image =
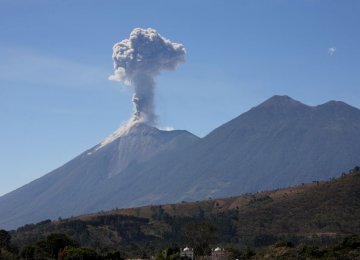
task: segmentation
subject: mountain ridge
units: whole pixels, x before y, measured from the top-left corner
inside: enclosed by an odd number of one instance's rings
[[[98,144],[57,169],[19,189],[0,197],[0,226],[8,228],[46,218],[55,218],[115,208],[184,201],[193,201],[213,197],[235,196],[241,194],[290,186],[305,182],[328,179],[360,163],[360,110],[341,102],[330,102],[317,106],[308,106],[287,96],[275,96],[217,128],[201,139],[186,131],[163,131],[144,125],[138,125],[138,131],[132,135],[121,135],[105,145]]]
[[[357,108],[346,109],[346,113],[350,112],[352,116],[344,115],[339,119],[347,118],[346,124],[336,121],[336,127],[331,127],[333,113],[325,115],[315,107],[300,105],[301,110],[282,110],[280,114],[275,110],[265,109],[261,104],[217,128],[201,139],[195,147],[180,160],[181,163],[173,165],[177,170],[172,173],[173,176],[181,176],[186,179],[192,178],[194,184],[191,189],[184,186],[178,188],[179,192],[176,196],[183,200],[190,200],[180,192],[191,194],[194,189],[201,192],[202,186],[206,186],[207,190],[212,186],[211,191],[192,198],[194,200],[208,197],[228,195],[235,195],[240,191],[245,192],[289,186],[298,183],[311,181],[318,178],[324,179],[336,176],[336,174],[357,164],[360,159],[353,151],[360,149],[360,139],[358,138],[360,117],[360,112]],[[336,164],[336,153],[337,148],[343,148],[343,154],[339,153],[339,157],[344,161],[349,160],[341,166],[331,168],[323,164],[321,172],[329,172],[326,176],[312,176],[316,171],[311,168],[313,159],[327,162],[331,164]],[[286,173],[292,171],[298,167],[299,161],[298,154],[305,156],[306,162],[301,163],[310,165],[307,169],[301,170],[292,179],[286,178]],[[278,171],[278,164],[290,163],[286,170],[282,170],[282,176],[271,177]],[[257,183],[264,183],[264,179],[274,182],[278,182],[278,185],[263,185],[257,187]],[[349,134],[353,140],[344,142],[343,133]],[[293,147],[297,148],[294,158],[288,158]],[[321,158],[326,147],[330,152],[329,157]],[[251,179],[245,172],[254,172],[258,175]],[[230,182],[234,183],[233,191],[229,193]],[[160,167],[155,170],[161,173],[166,171]],[[227,194],[220,194],[218,190],[226,190]],[[350,117],[355,117],[354,122],[348,122]],[[353,145],[357,148],[352,151],[349,147]],[[192,165],[194,169],[188,169],[187,165]],[[175,182],[181,184],[181,180],[177,178]],[[322,132],[329,136],[322,138]],[[263,153],[261,161],[258,153]],[[234,171],[242,167],[246,170]],[[247,183],[251,184],[252,188],[247,188]],[[242,172],[241,181],[237,178]],[[302,140],[307,140],[306,146]],[[312,174],[306,173],[310,169]],[[277,164],[272,164],[276,159]],[[170,184],[166,183],[162,188]],[[289,180],[285,182],[280,179]],[[351,129],[350,133],[347,129]]]

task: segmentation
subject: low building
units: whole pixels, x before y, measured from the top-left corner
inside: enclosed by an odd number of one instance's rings
[[[214,249],[212,249],[212,250],[210,258],[212,260],[224,260],[229,259],[229,253],[224,250],[223,248],[218,247]]]
[[[180,257],[188,257],[188,258],[193,260],[194,258],[194,252],[192,248],[186,247],[182,249],[180,249]]]

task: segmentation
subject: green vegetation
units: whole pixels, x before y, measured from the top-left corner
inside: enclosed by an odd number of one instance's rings
[[[256,251],[248,247],[237,248],[233,247],[227,247],[226,250],[228,253],[227,259],[358,259],[360,256],[360,235],[350,235],[338,240],[327,246],[322,246],[306,245],[302,243],[295,245],[288,241],[278,242],[272,245],[266,247],[256,248]],[[19,253],[16,250],[11,252],[2,247],[0,250],[0,259],[8,260],[17,259],[50,259],[73,260],[81,260],[85,259],[90,260],[122,260],[132,254],[138,254],[138,257],[149,258],[146,253],[139,254],[138,248],[132,248],[133,252],[129,251],[125,252],[116,251],[116,252],[99,253],[93,249],[81,247],[75,242],[64,234],[53,234],[48,236],[45,240],[38,241],[32,246],[24,246]],[[154,253],[156,260],[181,260],[179,252],[179,245],[173,244],[165,248],[156,250]],[[205,252],[202,254],[197,250],[197,255],[210,255],[210,252]]]
[[[219,245],[227,249],[230,259],[283,259],[294,258],[353,259],[360,256],[360,169],[357,167],[347,174],[343,174],[340,178],[325,182],[316,182],[291,188],[224,199],[217,199],[198,202],[117,210],[51,222],[49,219],[36,224],[27,225],[11,232],[0,230],[0,259],[29,259],[33,257],[55,259],[106,259],[121,259],[131,257],[148,258],[155,255],[157,259],[179,259],[179,248],[187,245],[195,248],[195,255],[209,255],[212,248]]]

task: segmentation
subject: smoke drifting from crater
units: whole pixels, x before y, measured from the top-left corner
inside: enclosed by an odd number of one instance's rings
[[[131,32],[129,39],[125,39],[117,43],[113,47],[113,54],[114,74],[109,77],[110,80],[120,81],[127,85],[134,86],[134,91],[133,100],[134,106],[134,112],[131,120],[144,122],[154,124],[156,120],[156,116],[154,110],[154,99],[155,77],[163,70],[174,70],[178,64],[185,62],[186,51],[182,44],[174,43],[160,35],[157,31],[151,28],[146,29],[136,28]]]

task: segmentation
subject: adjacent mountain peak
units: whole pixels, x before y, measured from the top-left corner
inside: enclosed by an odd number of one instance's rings
[[[268,108],[273,107],[302,107],[307,106],[302,103],[298,101],[293,99],[290,97],[286,95],[275,95],[273,96],[259,105],[258,107]]]
[[[349,109],[358,110],[357,108],[353,107],[348,104],[344,102],[340,101],[331,100],[323,104],[317,106],[317,108],[330,109],[330,110],[335,109],[341,109],[339,110],[345,109]]]
[[[358,110],[357,108],[353,107],[346,103],[341,101],[332,100],[316,106],[309,106],[302,103],[286,95],[275,95],[273,96],[256,107],[259,108],[310,108],[330,110],[334,109],[338,110],[342,110],[346,109],[351,110]]]
[[[331,100],[321,105],[334,106],[335,106],[342,105],[340,106],[344,105],[348,106],[347,104],[341,101]]]

